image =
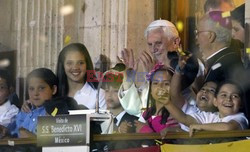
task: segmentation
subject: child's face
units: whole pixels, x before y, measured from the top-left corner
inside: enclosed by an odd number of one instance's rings
[[[56,88],[55,86],[52,88],[43,80],[39,78],[35,77],[31,77],[28,83],[28,89],[29,99],[34,106],[38,107],[42,105],[47,100],[51,99],[52,97],[56,92]]]
[[[78,51],[70,51],[66,54],[64,64],[65,72],[67,76],[68,81],[70,81],[80,83],[84,82],[84,77],[86,73],[86,63],[84,55]]]
[[[232,20],[232,36],[234,39],[238,39],[239,40],[243,43],[245,42],[245,33],[244,29],[238,21],[234,20]]]
[[[9,95],[9,90],[6,80],[0,77],[0,105],[4,104]]]
[[[241,98],[239,94],[239,91],[235,85],[231,84],[224,84],[219,91],[218,95],[217,96],[215,101],[214,99],[214,105],[218,108],[220,115],[220,117],[224,117],[230,115],[238,113],[241,105]]]
[[[158,71],[153,77],[152,83],[151,86],[151,94],[153,98],[157,101],[162,103],[163,104],[166,104],[161,102],[163,102],[164,101],[166,100],[158,100],[161,99],[163,97],[167,98],[166,102],[167,101],[170,99],[170,83],[172,76],[166,71]]]
[[[215,97],[215,93],[217,85],[216,83],[212,82],[208,82],[203,85],[203,86],[197,94],[196,100],[197,104],[196,102],[198,108],[202,111],[210,112],[214,112],[216,109],[214,105],[213,106],[213,101]]]
[[[105,90],[105,98],[108,110],[109,109],[115,109],[119,107],[121,107],[121,105],[119,101],[118,94],[118,89],[116,89],[111,86],[109,87]]]

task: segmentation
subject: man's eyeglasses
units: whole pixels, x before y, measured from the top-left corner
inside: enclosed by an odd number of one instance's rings
[[[205,32],[211,32],[215,33],[212,31],[202,31],[194,30],[195,37],[196,35],[197,37],[200,33]]]

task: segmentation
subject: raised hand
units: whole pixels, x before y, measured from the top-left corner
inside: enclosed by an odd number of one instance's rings
[[[121,58],[121,59],[128,69],[132,69],[136,71],[138,66],[138,64],[137,60],[135,60],[134,54],[132,49],[128,49],[124,48],[121,52],[122,57]]]
[[[121,56],[122,56],[121,58],[117,57],[118,62],[121,62],[126,65],[126,69],[127,70],[123,71],[123,83],[122,85],[124,90],[128,90],[134,82],[137,69],[138,65],[138,60],[135,60],[133,51],[132,49],[128,49],[124,48],[121,52]]]
[[[153,67],[155,63],[152,58],[147,51],[143,51],[140,56],[139,60],[142,64],[143,66],[144,72],[150,72],[148,71],[152,70]]]
[[[184,52],[182,49],[181,44],[180,47],[179,47],[177,52],[179,57],[179,60],[178,64],[181,70],[182,69],[185,67],[187,61],[192,55],[192,54],[188,52]]]

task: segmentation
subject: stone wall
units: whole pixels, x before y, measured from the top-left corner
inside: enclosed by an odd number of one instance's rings
[[[0,32],[0,51],[7,51],[12,49],[10,48],[11,44],[10,36],[11,30],[11,24],[12,18],[11,20],[11,15],[9,16],[6,14],[11,14],[11,6],[12,8],[11,1],[9,0],[0,0]]]
[[[154,0],[82,0],[0,0],[0,20],[1,18],[0,42],[8,47],[17,50],[17,77],[25,77],[32,69],[39,67],[47,67],[55,71],[56,64],[58,55],[61,49],[67,44],[73,42],[80,42],[85,44],[89,51],[93,61],[97,60],[100,53],[104,54],[111,58],[112,62],[116,62],[116,56],[120,54],[121,49],[125,47],[133,48],[137,51],[146,49],[146,45],[143,32],[147,25],[149,23],[153,20],[154,14]],[[71,13],[62,11],[62,9],[71,11]]]
[[[245,11],[245,20],[246,18],[245,22],[246,22],[248,26],[246,28],[245,26],[245,31],[248,31],[246,32],[245,33],[245,44],[246,50],[245,50],[247,54],[249,60],[248,65],[249,67],[250,65],[249,66],[250,62],[250,0],[246,0]]]
[[[250,0],[246,0],[245,3],[246,3],[245,10],[245,14],[246,22],[250,24]]]

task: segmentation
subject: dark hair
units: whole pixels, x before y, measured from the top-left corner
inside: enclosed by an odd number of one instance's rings
[[[36,69],[30,72],[27,76],[27,86],[29,86],[29,82],[31,78],[35,78],[33,77],[39,78],[45,81],[50,87],[51,88],[53,88],[54,84],[56,86],[58,86],[58,80],[56,76],[50,69],[44,68],[40,68]],[[55,96],[58,94],[56,93],[54,96]]]
[[[223,2],[227,3],[231,5],[233,5],[232,0],[206,0],[205,4],[204,5],[204,11],[205,13],[209,11],[210,8],[217,9],[215,8],[220,8],[222,3]]]
[[[93,73],[94,78],[95,76],[95,74],[92,61],[88,51],[86,47],[83,44],[79,43],[72,43],[63,48],[59,55],[58,59],[57,68],[57,74],[59,81],[59,88],[58,92],[60,96],[67,96],[69,89],[67,78],[67,76],[65,72],[64,64],[65,58],[68,52],[75,51],[79,52],[84,55],[86,63],[86,70],[88,71],[92,71]],[[98,83],[97,79],[95,82],[87,82],[93,89],[97,89]],[[84,77],[84,82],[88,81],[87,80],[87,72]]]
[[[224,86],[226,84],[230,84],[236,86],[236,87],[239,91],[239,96],[241,100],[241,106],[239,110],[239,112],[242,112],[248,116],[248,111],[246,107],[245,106],[247,105],[247,101],[245,99],[244,89],[242,87],[239,83],[233,80],[229,79],[221,82],[220,83],[216,89],[215,93],[215,97],[217,97],[220,90],[221,90],[222,86]]]
[[[226,84],[231,84],[235,86],[236,86],[236,87],[239,91],[239,95],[242,101],[243,101],[244,97],[244,91],[242,87],[241,88],[240,84],[232,80],[228,80],[230,79],[226,80],[222,82],[220,82],[216,89],[215,94],[216,98],[218,94],[222,87],[223,86]]]
[[[102,82],[102,88],[106,90],[107,89],[109,89],[109,87],[113,87],[115,89],[119,89],[122,83],[123,79],[123,75],[122,74],[118,74],[108,73],[104,76],[103,84]]]
[[[163,68],[156,70],[152,75],[150,80],[149,91],[147,101],[146,113],[144,117],[145,120],[148,120],[151,116],[155,114],[156,110],[156,105],[155,101],[152,96],[151,93],[151,86],[153,78],[156,73],[160,71],[164,72],[168,72],[172,77],[173,75],[173,71],[169,68]],[[165,124],[166,123],[169,116],[170,115],[168,111],[165,107],[162,107],[160,111],[161,112],[161,116],[162,118],[160,123],[163,124]],[[152,126],[150,126],[152,128],[153,130]],[[148,124],[150,125],[152,124]],[[152,103],[149,103],[150,102]]]
[[[245,25],[245,4],[242,4],[242,5],[234,9],[231,13],[231,15],[232,19],[233,19],[239,22],[244,29]]]
[[[0,78],[5,79],[5,80],[7,84],[7,85],[9,89],[11,85],[12,87],[12,84],[10,74],[8,70],[4,69],[0,69]]]
[[[59,97],[53,98],[47,102],[44,103],[44,106],[47,113],[51,115],[55,109],[56,107],[57,109],[57,110],[55,114],[56,115],[65,114],[69,114],[69,110],[74,110],[87,109],[89,108],[87,108],[83,106],[83,107],[79,105],[78,104],[74,98],[65,96],[66,97]]]

